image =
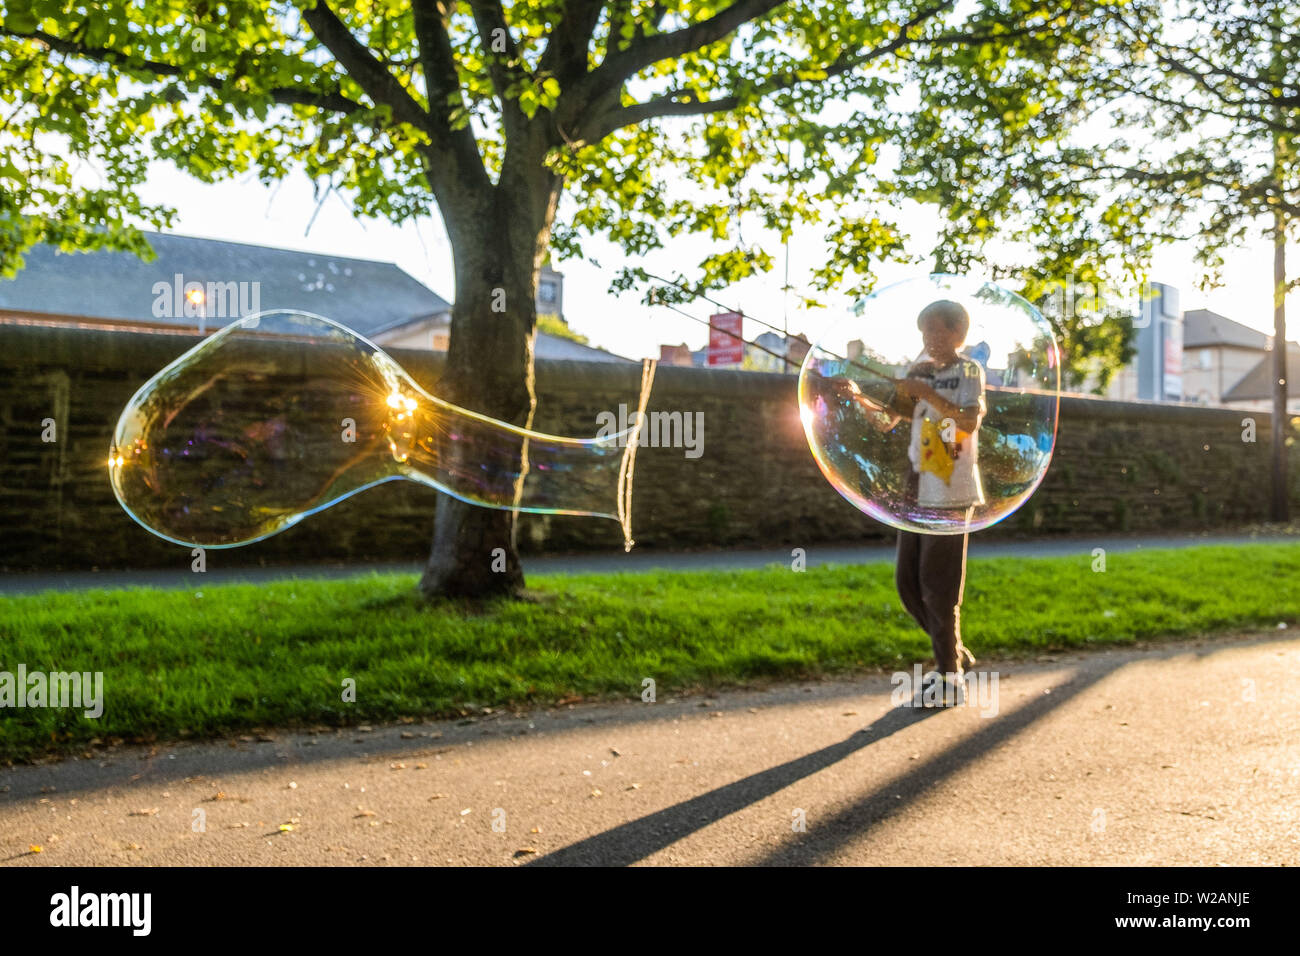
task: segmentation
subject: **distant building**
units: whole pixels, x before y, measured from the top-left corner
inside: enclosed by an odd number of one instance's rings
[[[727,367],[739,370],[797,374],[804,357],[811,346],[804,334],[787,337],[773,331],[764,331],[751,340],[744,343],[742,364]],[[708,368],[708,346],[691,351],[688,346],[662,344],[660,348],[660,364],[683,365]]]
[[[68,254],[44,244],[25,253],[25,267],[13,280],[0,280],[0,322],[67,325],[207,335],[249,314],[270,309],[296,309],[333,319],[386,348],[447,349],[452,304],[391,263],[170,234],[148,233],[147,237],[157,259],[146,263],[131,253],[102,251]],[[540,331],[535,344],[536,358],[610,362],[630,361],[614,354]],[[539,281],[538,312],[562,317],[563,275],[545,266]]]
[[[1274,379],[1273,364],[1274,357],[1271,350],[1222,396],[1222,404],[1258,411],[1271,411]],[[1289,413],[1300,414],[1300,344],[1289,342],[1287,348],[1286,380],[1288,384],[1287,407]]]
[[[748,370],[771,372],[786,374],[797,374],[811,345],[806,337],[802,334],[791,336],[769,331],[759,334],[751,343],[746,343],[745,350],[744,368]]]
[[[1116,400],[1150,400],[1177,401],[1269,411],[1272,406],[1272,337],[1208,309],[1183,311],[1177,324],[1170,320],[1167,305],[1176,303],[1178,298],[1167,294],[1168,287],[1156,286],[1156,294],[1144,302],[1138,321],[1137,358],[1114,374],[1104,396]],[[1288,381],[1300,381],[1300,368],[1296,368],[1298,344],[1290,342],[1288,356]],[[1293,389],[1288,398],[1288,409],[1300,410],[1300,389]]]
[[[1271,336],[1243,325],[1210,310],[1201,309],[1184,312],[1184,396],[1187,401],[1216,405],[1234,402],[1228,396],[1244,378],[1267,358],[1271,361]]]
[[[746,367],[754,370],[770,372],[785,372],[789,367],[785,361],[786,347],[784,337],[775,332],[768,331],[760,334],[751,343],[747,343],[745,349]]]
[[[690,366],[694,364],[691,351],[688,345],[683,343],[679,345],[661,345],[659,363],[663,365],[680,366]]]
[[[794,336],[787,336],[785,341],[787,364],[787,369],[799,369],[813,344],[801,333]]]
[[[536,299],[536,308],[538,315],[553,315],[564,321],[563,300],[563,274],[553,269],[548,263],[543,265],[539,277]]]
[[[1130,317],[1136,328],[1134,343],[1136,354],[1130,363],[1114,372],[1103,394],[1108,399],[1120,401],[1183,401],[1183,319],[1179,304],[1179,289],[1160,283],[1152,283],[1143,290],[1137,315]],[[1091,392],[1096,388],[1098,377],[1090,375],[1078,388],[1085,392]]]
[[[1184,334],[1179,289],[1162,283],[1150,283],[1143,292],[1140,307],[1140,320],[1137,331],[1137,355],[1134,361],[1137,374],[1138,399],[1177,402],[1183,400],[1182,363]]]
[[[148,263],[127,252],[64,253],[49,245],[37,245],[25,254],[25,267],[11,280],[0,280],[0,317],[10,320],[29,317],[153,331],[212,332],[251,313],[272,309],[297,309],[331,318],[368,337],[417,317],[448,312],[452,305],[394,264],[152,232],[146,236],[157,257]]]
[[[450,340],[451,307],[448,303],[445,309],[407,321],[400,320],[376,332],[375,342],[395,348],[430,349],[436,351],[447,351]],[[543,265],[540,275],[535,305],[538,317],[551,316],[566,324],[562,314],[563,292],[563,274],[554,270],[548,265]],[[580,352],[555,344],[563,338],[539,332],[537,358],[575,357]],[[580,343],[570,343],[581,348],[591,348]],[[569,352],[574,354],[561,356],[560,352]]]

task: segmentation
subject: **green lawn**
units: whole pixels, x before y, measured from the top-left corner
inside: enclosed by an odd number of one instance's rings
[[[0,760],[81,747],[94,738],[172,739],[275,726],[358,723],[409,716],[458,715],[487,707],[546,703],[573,696],[639,699],[643,678],[654,678],[659,693],[911,664],[929,656],[929,642],[904,613],[893,590],[891,566],[879,564],[793,572],[788,569],[535,578],[529,582],[534,600],[474,608],[450,603],[426,608],[414,600],[412,575],[367,576],[344,580],[202,587],[200,591],[118,590],[0,598],[0,671],[103,671],[105,708],[100,720],[85,719],[78,709],[0,710]],[[1068,558],[975,560],[969,566],[963,619],[966,641],[978,657],[1247,629],[1268,629],[1300,619],[1300,546],[1295,543],[1110,554],[1104,574],[1091,571],[1091,553]],[[344,679],[356,680],[356,703],[341,700]]]

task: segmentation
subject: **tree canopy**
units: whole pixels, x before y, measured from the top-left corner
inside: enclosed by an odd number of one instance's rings
[[[31,242],[143,249],[135,224],[166,226],[171,212],[136,198],[150,160],[162,159],[205,182],[250,172],[269,183],[296,169],[349,199],[357,214],[399,222],[440,209],[456,244],[454,219],[473,215],[473,196],[531,183],[531,203],[554,202],[538,176],[560,177],[574,210],[545,236],[558,257],[581,255],[584,235],[606,235],[634,260],[688,232],[715,238],[717,250],[681,272],[709,290],[773,267],[773,249],[742,235],[741,221],[755,221],[782,240],[801,227],[818,227],[835,253],[814,271],[808,293],[865,291],[880,261],[905,258],[898,208],[904,198],[939,206],[948,224],[934,255],[940,268],[974,268],[987,240],[1019,228],[1050,253],[1020,270],[1026,291],[1063,274],[1091,270],[1083,227],[1066,243],[1057,227],[1072,214],[1083,223],[1080,200],[1048,175],[1036,154],[1089,108],[1075,99],[1064,60],[1093,54],[1096,27],[1125,3],[1096,0],[855,0],[851,2],[584,0],[365,2],[112,2],[84,5],[55,0],[0,2],[0,87],[7,109],[4,207],[0,209],[0,267],[11,273]],[[1117,327],[1063,316],[1060,331],[1083,352],[1118,362]],[[1032,203],[1017,203],[1017,180],[1030,175],[1043,187]],[[635,284],[634,269],[615,288]]]
[[[683,287],[707,292],[773,268],[772,241],[816,228],[830,250],[801,291],[811,303],[832,290],[852,296],[871,287],[883,261],[910,259],[901,211],[914,202],[937,210],[944,225],[929,257],[942,270],[991,269],[1036,298],[1060,281],[1138,280],[1153,244],[1196,216],[1187,190],[1206,198],[1228,181],[1224,211],[1243,198],[1251,211],[1282,195],[1231,164],[1241,158],[1225,143],[1193,177],[1190,152],[1148,159],[1139,154],[1181,141],[1157,127],[1130,145],[1101,114],[1138,101],[1153,124],[1161,101],[1221,92],[1254,118],[1295,107],[1296,86],[1257,58],[1224,61],[1175,49],[1201,9],[1237,10],[1225,0],[1182,0],[1188,23],[1165,17],[1157,0],[414,0],[145,0],[86,4],[55,0],[0,0],[0,269],[12,272],[32,242],[145,250],[139,225],[167,226],[172,211],[139,198],[151,161],[164,160],[205,183],[248,173],[272,183],[297,170],[350,201],[356,214],[401,222],[438,211],[447,230],[456,270],[451,342],[439,393],[464,406],[527,427],[533,416],[532,363],[537,273],[547,254],[576,257],[595,234],[617,242],[631,263],[611,286],[628,290],[646,278],[638,260],[693,233],[714,241],[709,255],[678,270]],[[433,551],[422,587],[429,593],[486,593],[523,584],[513,547],[513,519],[441,497]],[[1130,356],[1128,316],[1103,307],[1053,314],[1068,375],[1116,368]],[[492,575],[488,555],[503,546],[511,557],[508,575]],[[1168,120],[1175,134],[1191,134],[1199,119]]]

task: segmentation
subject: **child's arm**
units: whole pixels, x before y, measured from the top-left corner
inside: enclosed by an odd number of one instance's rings
[[[836,379],[834,387],[837,395],[854,402],[867,414],[868,419],[873,426],[883,432],[893,429],[902,418],[891,409],[885,407],[863,394],[855,382],[847,379]]]
[[[915,380],[905,379],[899,381],[898,390],[916,400],[924,400],[943,418],[951,418],[958,429],[970,433],[977,429],[984,413],[984,403],[982,397],[974,404],[959,406],[942,397],[930,386]]]
[[[963,380],[956,392],[956,401],[949,400],[941,396],[929,385],[913,380],[905,380],[899,383],[899,391],[920,400],[926,401],[941,417],[952,420],[956,428],[967,433],[973,433],[979,426],[987,411],[983,369],[976,363],[966,360],[961,367]]]

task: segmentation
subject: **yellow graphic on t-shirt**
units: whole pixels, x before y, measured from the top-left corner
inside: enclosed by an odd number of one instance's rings
[[[946,484],[950,484],[952,473],[954,469],[954,460],[942,438],[938,424],[928,416],[924,416],[922,421],[920,445],[920,461],[918,471],[922,473],[929,472],[941,478]]]

